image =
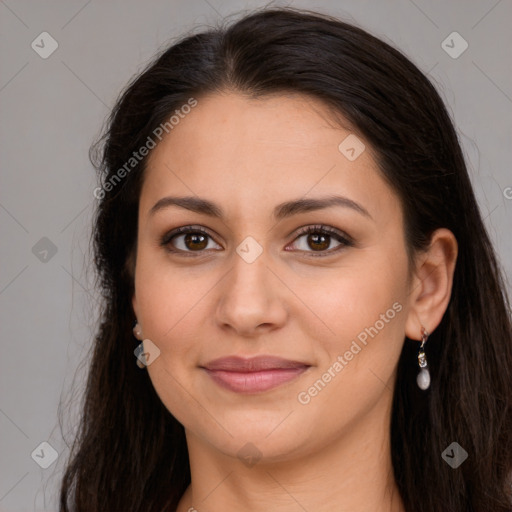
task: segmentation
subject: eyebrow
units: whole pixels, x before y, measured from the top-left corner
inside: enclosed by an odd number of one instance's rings
[[[342,196],[333,195],[325,197],[301,199],[289,201],[280,204],[275,207],[273,213],[274,219],[279,220],[301,213],[320,210],[335,206],[349,208],[372,220],[372,218],[368,211],[360,204],[348,198]],[[178,196],[168,196],[162,198],[156,202],[149,212],[150,217],[160,210],[173,206],[177,206],[198,213],[221,219],[225,219],[225,214],[222,208],[213,202],[206,199],[192,196],[176,197]]]

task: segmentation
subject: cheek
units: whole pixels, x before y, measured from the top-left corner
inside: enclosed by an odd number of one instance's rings
[[[363,414],[375,405],[383,395],[392,389],[394,372],[403,346],[406,315],[407,277],[407,260],[405,254],[395,250],[395,256],[379,248],[360,255],[357,262],[336,272],[336,278],[329,279],[329,285],[323,293],[318,289],[311,299],[321,313],[322,320],[330,327],[329,337],[321,339],[317,336],[317,343],[324,348],[324,355],[315,374],[302,388],[301,404],[308,403],[306,410],[313,415],[327,409],[331,409],[333,404],[340,404],[340,409],[332,409],[333,419],[332,429],[337,424],[341,425],[347,420],[347,416]]]
[[[319,280],[312,286],[311,282],[301,290],[297,290],[297,294],[304,297],[306,302],[319,320],[316,324],[315,331],[326,335],[323,343],[331,355],[335,352],[347,350],[352,340],[358,338],[364,342],[365,336],[372,339],[366,330],[370,329],[374,335],[376,326],[380,338],[396,339],[395,334],[400,331],[403,325],[401,312],[405,309],[405,302],[407,278],[406,273],[406,262],[397,256],[393,265],[387,257],[374,253],[368,253],[359,257],[357,263],[339,268]],[[309,326],[310,333],[313,326]],[[321,331],[317,330],[320,325]]]
[[[324,354],[314,374],[302,386],[297,401],[303,413],[310,417],[320,417],[328,412],[329,420],[321,427],[326,435],[335,435],[350,422],[354,421],[368,413],[393,387],[392,377],[402,348],[406,313],[406,278],[403,271],[392,273],[388,265],[378,265],[374,259],[373,272],[364,267],[360,269],[353,267],[336,280],[332,279],[329,293],[312,297],[321,308],[323,320],[335,334],[326,338],[316,337],[317,346],[323,346]]]
[[[162,250],[153,248],[143,241],[139,246],[136,268],[135,283],[137,304],[143,321],[144,335],[149,335],[149,331],[156,338],[161,338],[165,331],[171,328],[176,311],[176,307],[183,303],[182,299],[187,295],[188,287],[180,279],[180,273],[172,271],[171,265],[166,260],[165,255]]]
[[[162,359],[166,365],[176,370],[177,362],[194,364],[197,358],[185,357],[198,350],[198,329],[205,330],[205,319],[211,318],[211,314],[207,311],[208,305],[207,295],[218,280],[218,276],[207,270],[201,270],[197,267],[179,268],[172,265],[165,257],[150,250],[143,249],[137,262],[136,277],[136,291],[137,307],[144,337],[152,340],[160,348]]]
[[[205,323],[200,320],[206,316],[204,296],[212,286],[206,274],[204,279],[186,270],[173,269],[170,264],[150,251],[141,250],[137,263],[136,276],[136,294],[139,317],[143,330],[144,338],[149,338],[160,349],[160,356],[146,368],[154,388],[165,407],[187,428],[193,417],[201,417],[204,411],[192,397],[190,385],[191,376],[197,371],[195,367],[199,343],[194,342],[198,337],[198,327]]]

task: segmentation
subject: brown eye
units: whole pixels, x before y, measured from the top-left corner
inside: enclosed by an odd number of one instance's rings
[[[193,250],[198,250],[205,249],[208,244],[206,235],[200,234],[194,234],[190,233],[185,235],[184,236],[184,244],[188,249]]]
[[[307,242],[312,249],[316,251],[319,250],[325,250],[329,248],[330,242],[330,236],[321,234],[308,234],[307,237]]]
[[[207,249],[212,249],[221,248],[206,231],[201,228],[195,228],[190,226],[188,227],[179,228],[165,235],[161,241],[161,245],[171,252],[178,253],[199,253],[203,252]],[[212,242],[215,247],[210,247]]]
[[[348,236],[341,232],[327,226],[308,226],[300,231],[294,242],[295,248],[305,253],[311,253],[307,256],[328,256],[338,252],[343,249],[354,245],[353,241]],[[332,243],[334,242],[338,243],[333,248]]]

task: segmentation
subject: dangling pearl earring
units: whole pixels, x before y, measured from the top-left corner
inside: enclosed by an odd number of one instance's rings
[[[426,355],[424,351],[424,346],[428,338],[429,334],[426,329],[422,326],[422,332],[421,345],[418,354],[418,362],[421,369],[417,376],[417,384],[420,389],[425,390],[429,388],[431,380],[430,375],[428,368],[427,362]]]

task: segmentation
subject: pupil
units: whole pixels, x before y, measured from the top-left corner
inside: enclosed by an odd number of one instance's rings
[[[206,247],[207,243],[205,243],[206,239],[205,235],[199,234],[194,234],[188,233],[185,237],[185,244],[189,249],[193,249],[194,247],[197,249],[203,249]],[[192,242],[192,247],[188,246],[189,242]],[[200,240],[199,242],[198,244],[198,240]]]
[[[308,242],[312,242],[311,241],[315,244],[317,244],[316,247],[311,247],[315,250],[318,250],[327,249],[329,245],[328,240],[327,242],[328,236],[320,234],[313,234],[308,236]]]

